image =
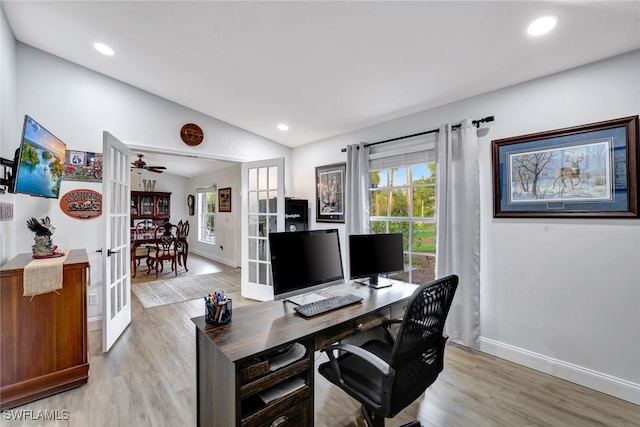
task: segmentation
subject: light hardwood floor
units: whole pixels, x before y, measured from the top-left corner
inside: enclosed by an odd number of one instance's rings
[[[101,352],[101,331],[90,332],[90,376],[88,384],[76,389],[30,403],[1,414],[0,425],[9,427],[20,426],[78,426],[196,426],[195,328],[190,318],[204,315],[202,302],[198,300],[145,309],[132,294],[132,323],[107,355]],[[640,426],[640,407],[632,404],[461,346],[449,344],[446,351],[445,369],[436,382],[421,398],[393,419],[387,420],[386,426],[396,427],[418,418],[424,426],[480,426]],[[357,402],[316,374],[315,409],[315,425],[319,427],[364,427]],[[193,255],[189,260],[190,274],[207,273],[228,267],[207,262]],[[68,420],[42,421],[47,414]],[[30,418],[24,421],[11,420],[12,416],[21,414]],[[234,302],[253,303],[235,295]],[[317,352],[316,359],[327,357]]]

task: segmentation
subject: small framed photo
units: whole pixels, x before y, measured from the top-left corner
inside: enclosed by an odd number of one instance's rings
[[[601,122],[492,141],[494,200],[494,217],[622,217],[637,218],[639,214],[638,203],[638,116],[630,116]]]
[[[322,222],[345,223],[345,194],[346,162],[316,167],[316,222]]]
[[[218,212],[231,212],[232,208],[232,201],[231,188],[223,188],[218,190]]]

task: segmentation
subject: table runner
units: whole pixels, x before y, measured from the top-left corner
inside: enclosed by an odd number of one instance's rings
[[[62,288],[63,278],[63,265],[71,250],[65,250],[63,256],[55,258],[38,259],[34,259],[25,266],[23,276],[23,287],[24,289],[23,296],[34,296],[54,291]]]

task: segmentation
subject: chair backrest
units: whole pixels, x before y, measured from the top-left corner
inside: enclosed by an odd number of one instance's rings
[[[155,226],[142,222],[136,224],[134,231],[134,239],[139,241],[142,240],[152,240],[155,236]]]
[[[390,405],[392,414],[397,413],[421,395],[427,387],[433,383],[443,368],[444,350],[447,338],[443,333],[444,325],[451,306],[454,295],[458,285],[458,276],[452,275],[419,286],[409,300],[401,323],[396,336],[389,363],[396,371],[391,391],[389,395],[391,400]]]
[[[186,239],[188,236],[190,227],[189,222],[188,220],[184,221],[180,220],[177,227],[177,237],[180,239]]]
[[[165,223],[165,225],[156,227],[155,232],[155,250],[158,257],[165,256],[169,256],[170,252],[174,251],[175,247],[176,239],[176,227],[177,226]]]

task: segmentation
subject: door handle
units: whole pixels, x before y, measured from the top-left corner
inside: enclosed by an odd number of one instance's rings
[[[107,252],[107,256],[111,256],[111,255],[119,252],[121,250],[119,249],[114,250],[108,249]]]

